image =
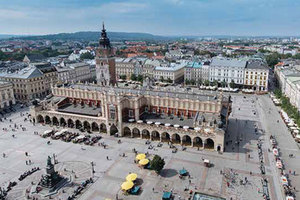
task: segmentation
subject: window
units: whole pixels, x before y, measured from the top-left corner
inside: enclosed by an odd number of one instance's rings
[[[156,109],[154,107],[152,111],[154,113],[156,113]]]
[[[129,117],[133,117],[133,110],[129,110]]]

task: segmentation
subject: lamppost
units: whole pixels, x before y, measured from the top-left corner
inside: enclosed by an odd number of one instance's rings
[[[95,165],[93,161],[91,162],[92,170],[92,171],[93,176],[95,172],[94,167]]]

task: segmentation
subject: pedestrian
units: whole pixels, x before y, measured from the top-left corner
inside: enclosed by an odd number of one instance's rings
[[[154,186],[152,189],[152,190],[154,194]]]
[[[28,161],[26,159],[26,165],[28,165]]]
[[[289,174],[291,174],[291,170],[289,170]]]
[[[109,160],[109,157],[107,155],[106,159]]]
[[[25,156],[28,156],[28,152],[25,152]]]
[[[227,183],[227,187],[231,186],[230,185],[228,181]]]
[[[3,158],[5,158],[6,154],[4,152],[3,154]]]
[[[29,160],[29,164],[31,164],[31,160]]]
[[[296,172],[294,170],[293,173],[294,177],[296,174]]]

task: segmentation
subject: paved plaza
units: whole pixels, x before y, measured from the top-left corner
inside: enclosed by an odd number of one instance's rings
[[[299,148],[292,138],[282,121],[276,123],[280,117],[277,109],[267,95],[261,96],[248,95],[243,99],[243,95],[235,94],[233,98],[233,103],[226,140],[225,152],[221,155],[214,151],[201,150],[199,151],[195,148],[189,147],[184,151],[178,146],[179,151],[174,154],[165,142],[162,147],[156,147],[158,142],[150,142],[156,148],[150,150],[143,139],[121,138],[122,143],[118,144],[118,138],[105,135],[99,142],[103,142],[109,146],[105,149],[99,145],[91,146],[69,143],[58,140],[45,139],[33,133],[37,130],[40,134],[51,127],[38,124],[34,126],[29,122],[24,122],[24,116],[20,116],[20,111],[25,115],[29,108],[20,109],[16,112],[6,116],[7,120],[0,122],[0,187],[6,186],[9,181],[16,180],[25,171],[35,167],[45,168],[47,156],[55,154],[58,162],[55,169],[60,169],[67,165],[70,170],[74,168],[74,172],[78,178],[77,182],[91,176],[95,182],[86,189],[78,199],[87,200],[103,200],[107,198],[114,199],[141,199],[146,200],[161,199],[163,191],[172,191],[175,199],[190,199],[190,191],[209,194],[235,200],[251,200],[262,199],[262,176],[259,168],[260,164],[257,145],[259,138],[262,142],[263,155],[270,196],[272,200],[282,200],[283,196],[279,178],[279,173],[275,167],[274,158],[268,151],[270,147],[268,136],[272,134],[276,136],[287,169],[293,169],[300,174]],[[134,162],[135,155],[132,151],[133,147],[139,152],[159,155],[165,159],[166,165],[159,176],[153,171],[139,168]],[[124,195],[119,189],[129,172],[137,173],[141,190],[140,195]],[[23,181],[17,181],[18,185],[13,188],[9,193],[8,199],[25,199],[25,192],[30,182],[36,180],[41,172],[29,176]],[[299,196],[300,184],[299,175],[290,177],[293,186],[298,189],[297,196]],[[178,171],[184,167],[189,172],[190,178],[179,179]],[[13,127],[15,123],[26,127],[26,131],[18,129],[13,133],[9,125]],[[204,166],[203,159],[209,159],[213,165],[210,169]],[[52,199],[66,199],[66,195],[58,195]],[[95,174],[92,175],[91,162],[95,163]],[[296,158],[288,158],[288,153],[293,153]],[[32,165],[25,165],[30,158]],[[51,145],[47,145],[47,140],[51,140]],[[259,132],[254,131],[256,125]],[[29,152],[29,156],[25,156],[25,152]],[[6,127],[9,131],[2,131]],[[235,144],[238,139],[239,145]],[[1,157],[4,152],[5,158]],[[125,152],[125,157],[121,156]]]

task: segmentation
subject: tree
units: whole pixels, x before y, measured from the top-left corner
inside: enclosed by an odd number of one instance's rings
[[[214,86],[218,86],[218,81],[216,80],[214,80],[212,84]]]
[[[210,84],[209,80],[205,80],[204,83],[205,86],[209,86]]]
[[[134,81],[138,80],[137,79],[136,75],[134,74],[131,75],[131,80]]]
[[[190,84],[190,80],[186,79],[185,84],[188,85]]]
[[[125,80],[127,79],[125,78],[127,78],[125,74],[121,75],[120,74],[120,79]]]
[[[191,85],[195,85],[196,83],[196,82],[193,78],[190,82]]]
[[[164,77],[162,75],[160,78],[161,83],[162,82],[164,82]]]
[[[222,88],[223,87],[226,87],[227,84],[224,79],[221,83]]]
[[[173,82],[169,76],[167,80],[169,82],[167,83],[172,83]]]
[[[94,56],[89,52],[88,52],[81,54],[80,57],[81,60],[88,59],[94,59]]]
[[[267,63],[270,67],[274,67],[280,60],[278,59],[280,59],[280,55],[277,53],[273,53],[271,54],[266,56],[266,59]]]
[[[234,80],[231,80],[230,84],[230,88],[235,88],[235,84]]]
[[[199,79],[197,83],[198,85],[199,86],[203,84],[203,83],[202,79]]]
[[[142,84],[143,80],[143,76],[139,74],[137,77],[137,81],[141,82]]]
[[[156,155],[155,155],[153,159],[151,160],[150,165],[151,169],[155,170],[157,172],[155,173],[160,173],[160,172],[163,168],[165,164],[164,158],[163,160],[160,156]]]

